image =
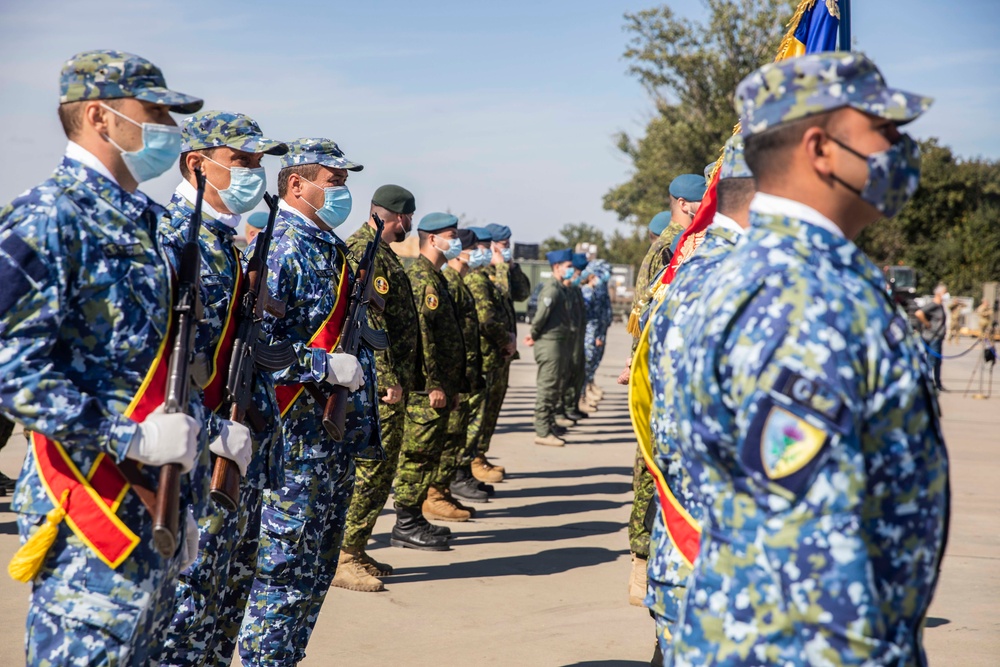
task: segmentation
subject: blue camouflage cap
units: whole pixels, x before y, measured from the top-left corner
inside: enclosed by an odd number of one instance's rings
[[[746,163],[744,156],[744,141],[742,136],[737,134],[731,137],[727,142],[724,149],[721,167],[719,173],[719,179],[744,178],[753,178],[754,175]]]
[[[476,235],[477,242],[489,242],[493,240],[492,234],[490,232],[487,228],[475,226],[467,228],[470,230]]]
[[[281,159],[281,168],[311,164],[319,164],[327,167],[358,171],[363,170],[363,165],[349,161],[334,141],[323,138],[300,138],[288,143],[288,151]]]
[[[648,226],[648,230],[652,233],[658,236],[664,231],[671,221],[671,213],[668,209],[667,211],[662,211],[654,216],[651,220]]]
[[[581,271],[587,267],[588,263],[587,255],[584,253],[573,253],[571,259],[573,267]]]
[[[930,98],[889,88],[874,63],[863,54],[846,52],[827,52],[804,55],[765,65],[749,75],[738,85],[735,96],[735,108],[739,115],[744,136],[758,134],[781,124],[846,107],[893,121],[900,125],[910,122],[922,114],[934,100]]]
[[[704,176],[696,174],[682,174],[673,179],[669,186],[669,194],[677,199],[682,198],[689,201],[701,201],[707,188]]]
[[[267,225],[269,214],[264,212],[254,212],[246,218],[246,221],[249,226],[259,229],[264,229]]]
[[[495,223],[491,223],[485,226],[490,233],[493,241],[501,242],[510,239],[512,234],[511,230],[508,226]]]
[[[224,146],[250,153],[264,153],[272,155],[284,155],[288,150],[288,146],[283,143],[263,136],[258,124],[251,118],[243,114],[221,111],[205,111],[184,119],[182,126],[182,153]]]
[[[550,265],[554,265],[566,262],[572,262],[573,254],[572,249],[566,248],[567,249],[556,250],[546,253],[546,258]]]
[[[429,213],[422,217],[417,227],[418,231],[433,233],[458,226],[459,221],[457,217],[451,214],[438,212]]]
[[[165,105],[172,111],[180,113],[194,113],[202,107],[203,99],[168,89],[162,71],[148,60],[133,54],[114,50],[93,50],[79,53],[67,60],[60,73],[60,104],[81,101],[132,98],[151,103]]]

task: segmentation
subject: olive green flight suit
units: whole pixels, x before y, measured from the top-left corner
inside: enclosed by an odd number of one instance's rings
[[[534,355],[537,366],[536,387],[535,430],[539,438],[552,434],[556,415],[562,403],[567,356],[565,347],[572,334],[569,321],[570,316],[565,287],[554,277],[543,285],[538,295],[538,305],[531,327],[530,335],[534,341]]]

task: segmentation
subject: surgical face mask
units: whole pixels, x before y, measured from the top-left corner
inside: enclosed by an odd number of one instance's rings
[[[832,137],[830,139],[853,155],[866,161],[868,169],[868,177],[863,187],[859,190],[833,175],[833,179],[853,192],[888,218],[894,217],[910,199],[918,188],[920,177],[920,147],[908,134],[902,134],[899,140],[887,149],[865,156]]]
[[[102,103],[102,107],[142,129],[143,147],[135,151],[126,151],[106,135],[109,142],[120,151],[123,162],[136,182],[141,183],[161,175],[177,162],[181,151],[181,131],[179,127],[149,123],[139,123],[110,107]]]
[[[445,256],[446,261],[450,261],[458,257],[462,250],[462,244],[461,240],[457,238],[445,239],[448,244],[447,249],[441,249],[435,242],[435,247]]]
[[[505,263],[510,263],[512,260],[512,250],[509,246],[501,250],[502,257]]]
[[[323,187],[304,179],[303,180],[307,183],[324,191],[324,205],[317,209],[313,207],[318,217],[332,229],[337,228],[346,220],[352,209],[352,197],[347,186],[339,186]],[[306,202],[311,208],[312,205]]]
[[[207,183],[217,190],[222,201],[233,214],[241,214],[253,210],[262,199],[266,189],[266,174],[264,168],[226,167],[204,155],[204,159],[214,163],[230,172],[230,185],[226,188],[220,190],[211,182]]]
[[[471,270],[485,266],[490,263],[491,257],[489,251],[479,247],[475,247],[470,253],[468,265]]]

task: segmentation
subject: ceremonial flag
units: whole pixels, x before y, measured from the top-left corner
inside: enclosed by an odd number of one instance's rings
[[[646,464],[654,479],[668,534],[671,540],[690,566],[699,552],[700,527],[672,494],[653,457],[650,416],[653,401],[648,354],[648,329],[654,317],[649,317],[632,360],[629,387],[629,407],[634,429]],[[841,31],[841,7],[846,17],[850,0],[801,0],[788,25],[788,30],[779,47],[775,61],[810,53],[837,50],[839,40],[841,50],[849,50],[849,29]],[[682,235],[663,277],[656,296],[661,299],[681,262],[692,254],[703,238],[717,211],[717,190],[719,163],[713,170],[710,183],[693,222]],[[648,307],[653,309],[658,305],[654,299]],[[737,123],[734,134],[741,130]]]

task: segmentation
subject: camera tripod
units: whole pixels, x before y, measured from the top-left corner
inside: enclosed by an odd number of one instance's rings
[[[990,399],[992,392],[993,370],[997,360],[997,352],[994,342],[994,335],[998,328],[998,322],[995,315],[989,328],[979,338],[978,345],[981,349],[976,365],[969,379],[963,396],[968,397],[974,382],[978,378],[979,392],[971,395],[973,399]],[[988,371],[988,383],[985,377]],[[986,385],[984,394],[984,382]]]

